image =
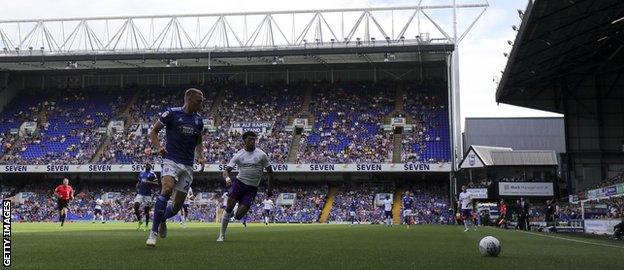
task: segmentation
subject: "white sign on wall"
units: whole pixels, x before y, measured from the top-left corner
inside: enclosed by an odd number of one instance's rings
[[[393,195],[392,193],[377,193],[375,197],[375,205],[378,206],[384,206],[384,202],[383,202],[388,196],[390,200],[394,200]]]
[[[467,191],[474,199],[487,199],[488,197],[488,193],[487,188],[468,188]]]
[[[607,220],[589,220],[589,219],[584,221],[585,233],[601,234],[605,234],[612,235],[614,232],[614,226],[621,222],[621,221],[617,219]]]
[[[539,182],[499,182],[499,195],[504,196],[544,196],[542,197],[554,196],[553,183]]]
[[[294,205],[296,197],[296,194],[294,193],[280,193],[277,200],[277,205],[285,205],[290,206]]]

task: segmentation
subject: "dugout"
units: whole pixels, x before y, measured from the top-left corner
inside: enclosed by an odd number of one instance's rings
[[[489,199],[529,197],[544,198],[557,198],[561,195],[557,182],[557,156],[555,152],[550,150],[515,150],[511,148],[471,145],[460,164],[460,174],[463,178],[463,184],[471,188],[471,192],[475,192],[478,199]]]

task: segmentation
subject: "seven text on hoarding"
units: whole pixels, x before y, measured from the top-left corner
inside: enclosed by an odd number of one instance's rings
[[[144,164],[134,164],[130,166],[124,165],[105,165],[85,164],[83,165],[47,165],[42,167],[34,165],[30,166],[24,165],[0,165],[0,172],[10,173],[21,172],[135,172],[144,170]],[[305,168],[293,170],[303,172],[308,171],[312,172],[321,171],[331,172],[332,171],[340,171],[339,166],[345,171],[357,171],[361,172],[380,171],[394,171],[396,170],[385,168],[383,164],[306,164]],[[419,164],[409,163],[402,166],[402,171],[431,171],[431,164]],[[288,164],[273,164],[274,171],[283,172],[290,172]],[[226,165],[220,164],[216,167],[218,172],[225,169]],[[194,170],[198,171],[200,167],[196,164]],[[296,167],[299,168],[298,164],[290,164]],[[215,171],[209,169],[207,172]]]

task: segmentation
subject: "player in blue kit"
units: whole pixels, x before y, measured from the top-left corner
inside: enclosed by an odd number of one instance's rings
[[[140,209],[141,205],[143,206],[145,218],[145,229],[149,228],[148,227],[149,221],[149,215],[151,207],[153,203],[152,198],[152,189],[156,186],[158,186],[157,178],[155,173],[151,171],[152,167],[148,162],[145,166],[145,170],[139,173],[139,179],[136,185],[137,190],[137,194],[134,200],[134,211],[138,221],[138,225],[137,230],[141,228],[143,222],[141,216]]]
[[[201,91],[190,87],[185,93],[183,107],[170,108],[161,114],[159,119],[155,124],[149,134],[149,139],[163,158],[161,187],[161,192],[156,201],[152,229],[149,234],[145,245],[155,247],[157,236],[165,238],[167,234],[166,220],[176,215],[182,207],[193,180],[193,171],[194,159],[204,168],[205,160],[203,153],[202,133],[204,128],[203,119],[198,113],[205,99]],[[161,143],[158,138],[158,134],[164,127],[166,131],[166,149],[162,147]],[[173,203],[169,206],[167,204],[172,195],[174,195]]]
[[[409,191],[406,191],[406,192],[402,200],[403,206],[403,212],[404,224],[406,224],[407,228],[408,229],[409,229],[412,222],[412,212],[414,200]]]
[[[356,214],[357,206],[355,201],[356,200],[352,201],[349,207],[349,218],[352,226],[356,221]]]

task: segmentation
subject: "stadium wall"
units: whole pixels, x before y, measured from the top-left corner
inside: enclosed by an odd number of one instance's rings
[[[573,191],[579,191],[595,185],[624,171],[624,103],[623,94],[620,90],[624,85],[624,81],[619,74],[595,74],[584,79],[575,87],[566,83],[561,84],[562,91],[571,97],[562,100],[560,105],[563,109],[566,131],[566,153],[563,160],[564,171],[569,173],[568,178]]]
[[[9,75],[5,73],[6,74],[0,74],[0,112],[2,112],[5,106],[10,103],[13,98],[17,95],[19,88],[17,87],[13,84],[9,84]]]
[[[546,117],[514,118],[491,118],[465,118],[464,147],[464,153],[468,150],[471,145],[478,145],[500,147],[509,147],[515,150],[552,150],[560,154],[565,152],[565,136],[564,121],[563,117]]]
[[[108,70],[100,72],[73,70],[49,72],[45,73],[30,72],[26,73],[16,73],[23,88],[31,88],[44,89],[52,87],[59,88],[118,87],[122,88],[129,85],[150,86],[202,85],[214,81],[223,81],[228,80],[249,83],[264,83],[278,81],[290,82],[301,81],[326,81],[330,82],[345,81],[413,80],[417,81],[432,80],[446,81],[446,68],[444,62],[433,62],[435,63],[385,64],[371,66],[367,64],[337,65],[319,67],[318,65],[271,66],[270,68],[246,67],[214,68],[210,70],[193,68],[157,69]]]

